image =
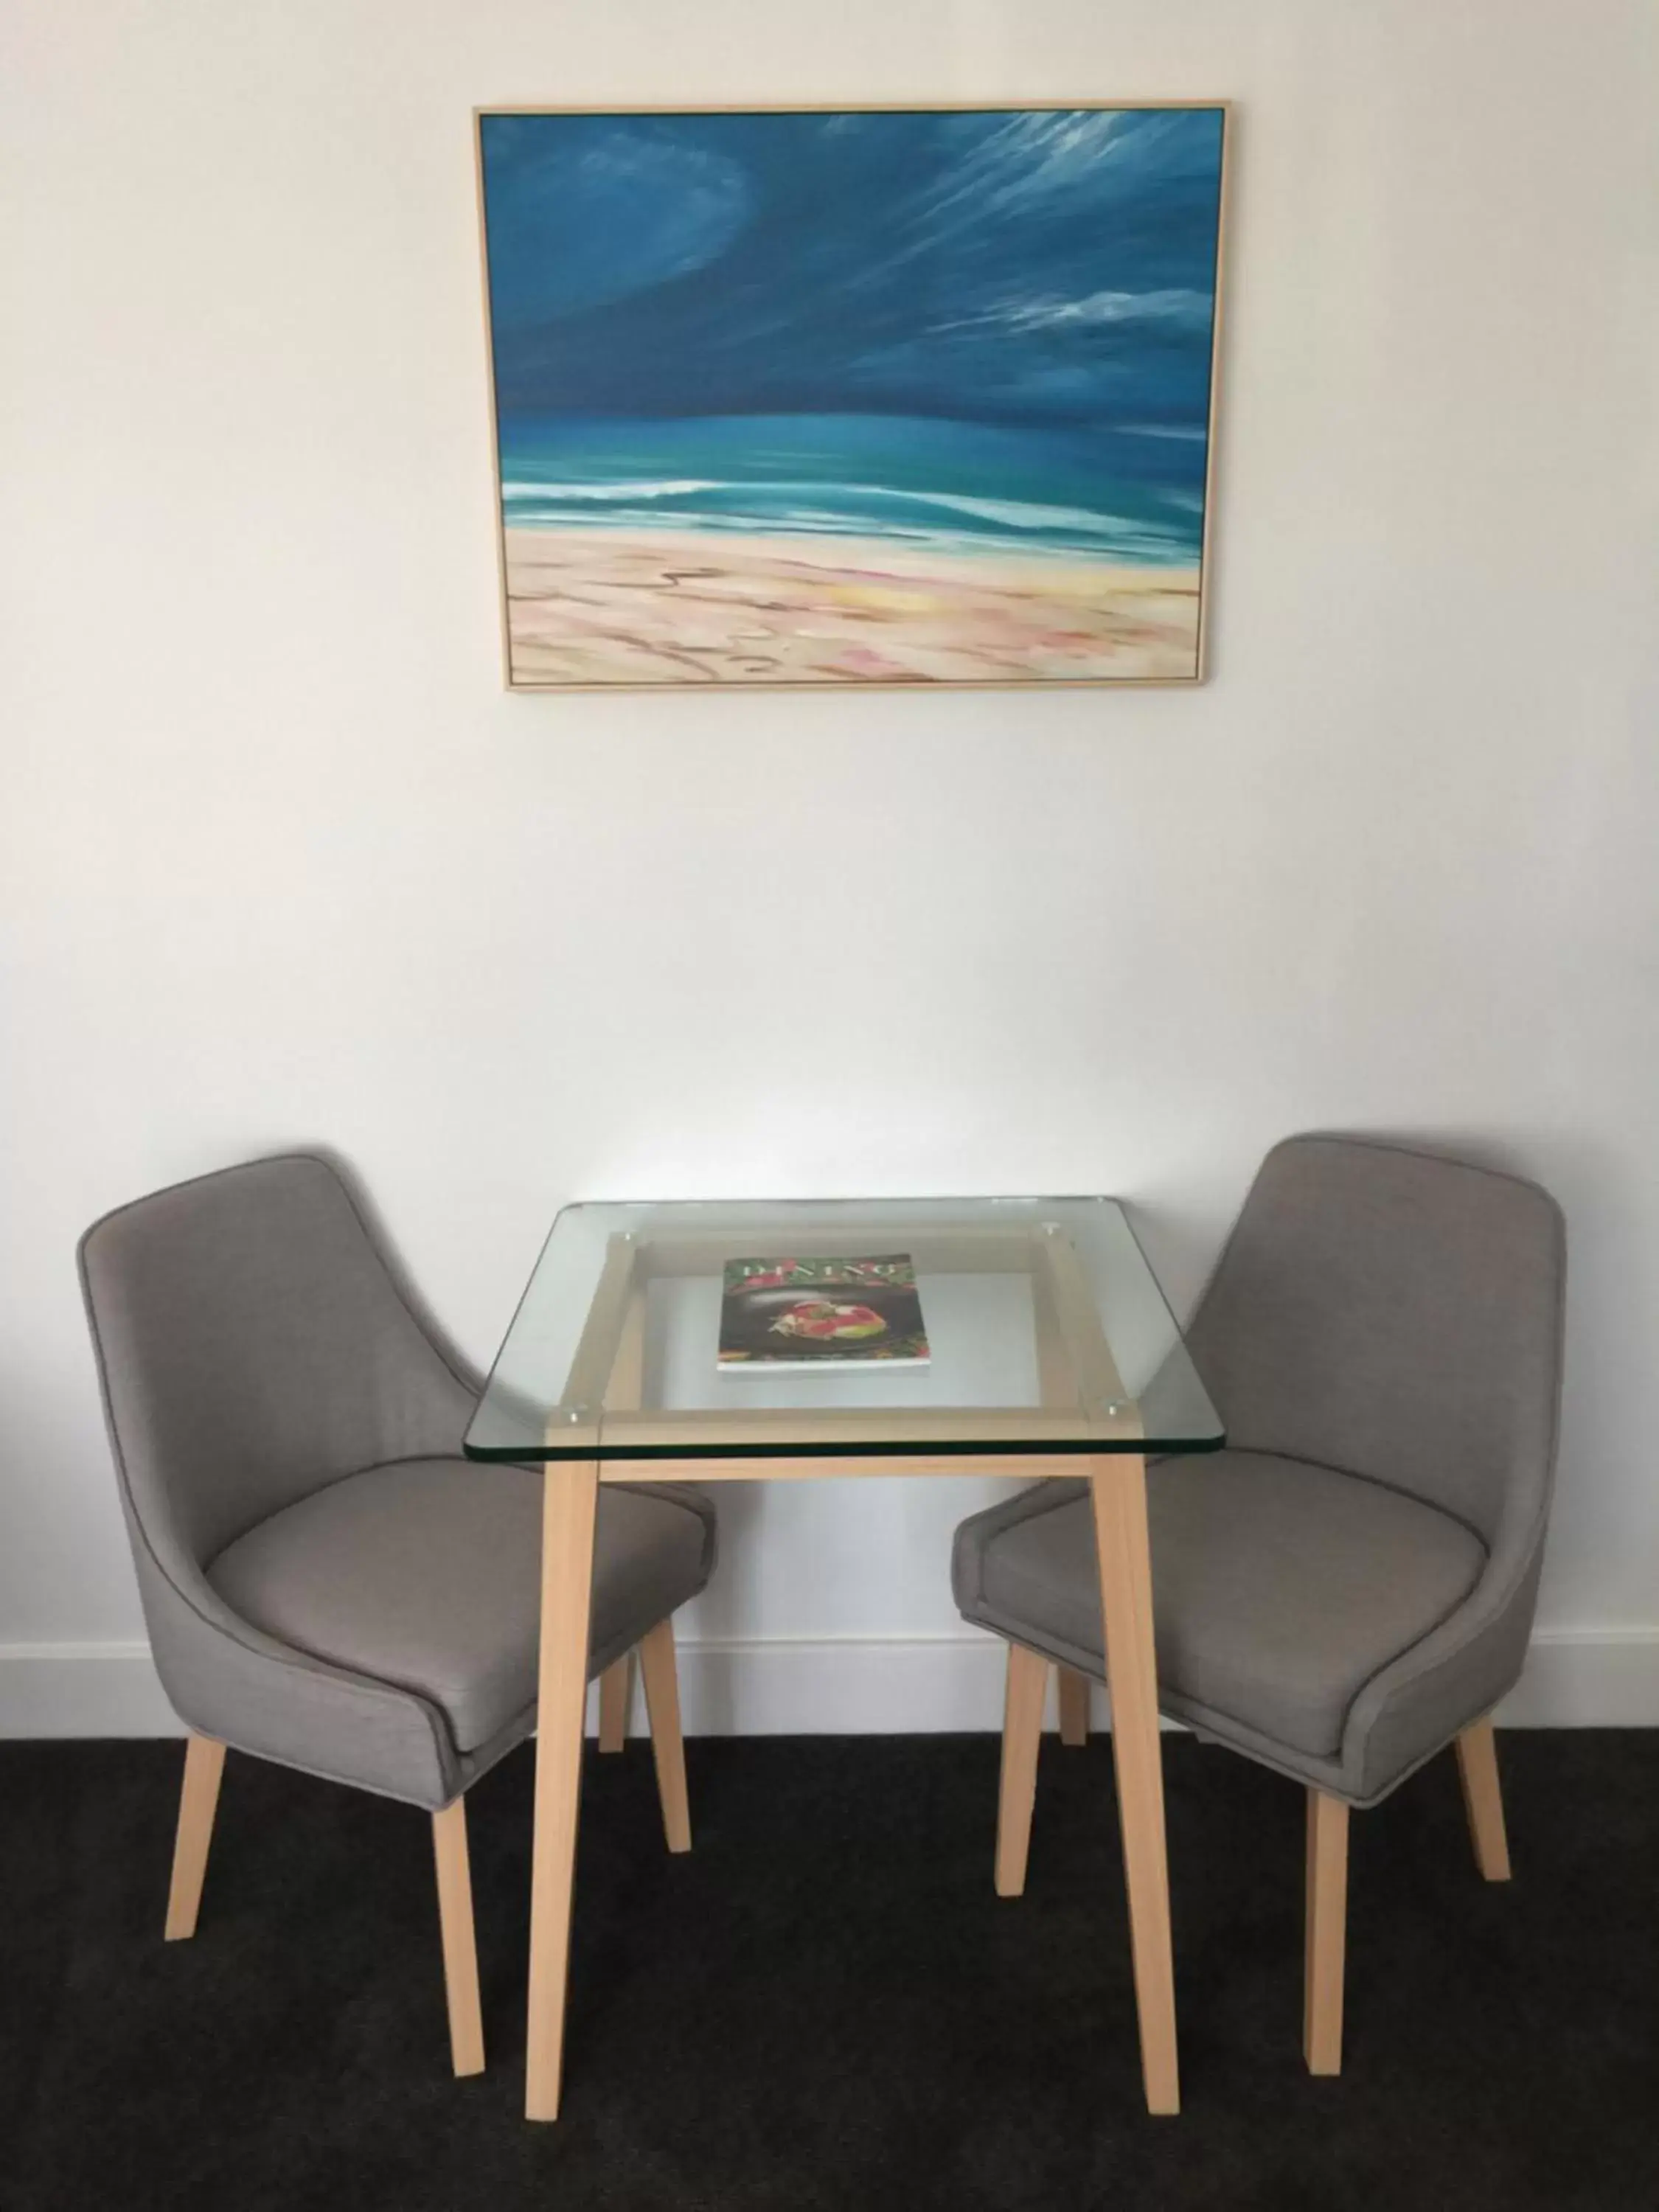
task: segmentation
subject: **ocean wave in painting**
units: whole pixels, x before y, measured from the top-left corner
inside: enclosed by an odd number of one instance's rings
[[[999,550],[1088,556],[1113,562],[1182,563],[1197,556],[1189,532],[1173,526],[1162,530],[1091,510],[834,483],[771,485],[706,483],[502,486],[508,526],[673,527],[767,535],[818,535],[901,541],[972,552],[994,544]]]
[[[1200,456],[1185,469],[1144,444],[1040,428],[988,427],[846,416],[608,424],[552,422],[521,427],[508,448],[502,495],[506,522],[514,527],[665,528],[724,533],[861,538],[981,554],[988,551],[1089,559],[1116,564],[1193,565],[1199,557],[1202,514]]]

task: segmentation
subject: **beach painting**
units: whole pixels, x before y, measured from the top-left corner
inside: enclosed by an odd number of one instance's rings
[[[500,495],[507,680],[514,688],[988,684],[1196,681],[1201,675],[1225,109],[1211,106],[639,112],[483,111],[477,118]]]

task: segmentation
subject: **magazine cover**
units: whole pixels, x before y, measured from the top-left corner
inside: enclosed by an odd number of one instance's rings
[[[862,1258],[734,1259],[725,1265],[718,1359],[721,1369],[775,1372],[785,1368],[925,1364],[930,1357],[912,1261],[908,1254]]]

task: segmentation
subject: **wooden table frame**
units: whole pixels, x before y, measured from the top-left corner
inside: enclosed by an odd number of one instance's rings
[[[1015,1410],[641,1410],[646,1288],[652,1276],[718,1273],[732,1246],[702,1232],[612,1236],[560,1405],[547,1423],[544,1486],[526,2107],[530,2120],[556,2119],[560,2102],[572,1900],[587,1686],[590,1600],[598,1492],[600,1483],[988,1474],[1002,1476],[1087,1475],[1092,1497],[1143,2071],[1147,2106],[1155,2114],[1178,2112],[1179,2090],[1144,1457],[1139,1408],[1127,1396],[1073,1245],[1057,1225],[883,1231],[883,1242],[938,1271],[1031,1272],[1042,1406]],[[867,1231],[814,1231],[815,1253],[867,1250]],[[713,1443],[732,1446],[730,1455],[676,1455]]]

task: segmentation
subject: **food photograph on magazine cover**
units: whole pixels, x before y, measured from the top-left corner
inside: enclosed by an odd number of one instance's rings
[[[912,1257],[905,1253],[859,1258],[743,1258],[729,1261],[724,1268],[718,1363],[721,1370],[775,1372],[781,1369],[881,1364],[913,1367],[927,1364],[930,1355]]]
[[[502,110],[477,115],[507,682],[515,689],[1194,682],[1202,676],[1225,121],[1221,104],[1038,108],[597,112]]]

